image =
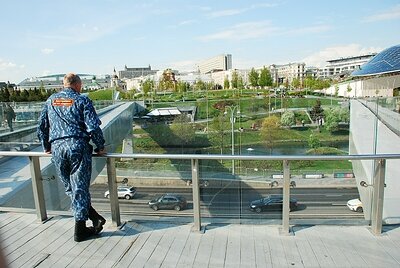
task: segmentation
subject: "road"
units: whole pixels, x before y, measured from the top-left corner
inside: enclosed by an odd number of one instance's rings
[[[323,218],[332,219],[363,219],[363,214],[350,211],[346,205],[347,201],[359,197],[357,188],[293,188],[291,191],[291,197],[298,200],[299,206],[297,210],[290,212],[290,218],[303,219]],[[275,212],[269,211],[258,214],[249,210],[249,204],[251,201],[265,197],[270,194],[281,194],[283,190],[278,188],[270,189],[254,189],[250,188],[234,189],[219,189],[201,188],[201,213],[202,217],[213,217],[236,218],[254,219],[265,218],[277,219],[281,218],[281,212]],[[191,188],[170,188],[166,189],[161,187],[157,188],[137,188],[137,192],[133,200],[119,199],[120,209],[121,213],[145,216],[192,216],[193,212]],[[147,204],[148,201],[166,192],[179,194],[185,197],[188,201],[188,208],[178,212],[171,210],[152,211]],[[106,185],[91,185],[92,203],[99,211],[109,211],[110,207],[109,200],[104,197],[104,192],[108,189]]]

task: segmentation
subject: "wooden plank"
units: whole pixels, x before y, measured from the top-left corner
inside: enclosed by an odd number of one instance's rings
[[[130,267],[144,267],[154,252],[155,249],[159,243],[165,232],[166,232],[164,224],[155,224],[153,228],[152,226],[153,231],[152,231],[150,236],[147,240],[146,242],[141,248],[138,253],[133,260],[130,265]]]
[[[65,223],[60,216],[57,216],[44,223],[39,225],[39,227],[32,232],[25,236],[18,241],[22,240],[22,244],[19,247],[12,250],[12,254],[8,255],[7,258],[9,263],[18,267],[22,265],[27,262],[40,252],[41,248],[42,249],[52,241],[53,234],[59,231],[60,226],[64,225]],[[12,245],[15,246],[15,243]]]
[[[237,227],[234,226],[236,225],[229,225],[228,227],[227,225],[228,231],[228,238],[226,250],[225,263],[225,267],[240,267],[240,257],[241,259],[240,252],[240,232]]]
[[[253,226],[251,225],[241,225],[237,226],[241,236],[240,237],[240,263],[241,267],[254,267],[256,266],[256,262],[254,243]]]
[[[145,244],[147,240],[150,236],[153,230],[153,229],[144,224],[140,224],[138,225],[141,229],[140,233],[134,235],[134,236],[130,237],[130,245],[128,245],[127,250],[120,260],[113,266],[117,267],[130,267],[130,264],[133,260],[139,253],[141,249]]]
[[[369,266],[376,267],[382,266],[386,267],[390,267],[399,266],[399,262],[394,258],[391,252],[387,252],[382,244],[380,244],[380,241],[386,241],[389,243],[389,247],[395,248],[387,236],[374,236],[367,228],[361,227],[356,227],[351,226],[347,227],[341,227],[341,237],[345,238],[352,237],[350,243],[355,249],[358,254]],[[398,255],[400,257],[398,250],[394,250],[393,253]]]
[[[91,267],[95,267],[95,265],[92,265],[93,257],[97,256],[103,258],[105,254],[115,246],[118,241],[121,237],[116,240],[110,238],[114,237],[121,231],[114,226],[108,223],[103,226],[103,230],[98,236],[94,236],[93,239],[89,240],[89,245],[81,251],[77,253],[76,257],[73,261],[69,263],[69,267],[79,267],[87,263]]]
[[[376,263],[380,261],[382,266],[388,267],[392,267],[399,266],[400,268],[400,254],[399,245],[393,242],[388,236],[384,235],[382,236],[377,236],[373,239],[383,252],[377,252],[377,254],[368,258],[371,263]],[[380,254],[382,255],[377,255]]]
[[[161,266],[166,268],[171,267],[176,267],[185,245],[190,234],[192,225],[190,224],[188,225],[183,225],[179,226],[175,229],[174,240],[170,247],[164,260]]]
[[[328,253],[330,258],[332,259],[336,267],[351,267],[351,264],[348,259],[343,253],[342,248],[342,243],[337,241],[337,237],[341,235],[340,230],[336,233],[336,227],[332,228],[328,226],[319,226],[317,227],[313,227],[313,232],[316,238],[320,240]]]
[[[288,265],[289,266],[301,267],[304,266],[303,263],[302,258],[298,249],[294,236],[281,236],[282,243],[284,251]]]
[[[71,228],[73,227],[74,221],[69,218],[64,218],[59,221],[62,223],[59,227],[58,231],[52,233],[48,236],[44,233],[44,243],[41,250],[32,258],[28,261],[24,263],[21,267],[31,267],[35,264],[41,263],[51,256],[51,254],[61,246],[63,245],[63,241],[70,238]]]
[[[200,236],[200,242],[198,248],[197,253],[194,257],[193,267],[208,267],[209,262],[211,254],[214,237],[213,231],[210,230],[201,235]],[[214,232],[216,231],[214,228]]]
[[[294,228],[293,231],[295,234],[294,239],[296,244],[297,250],[301,259],[301,263],[302,263],[304,267],[319,267],[319,265],[316,257],[312,248],[307,239],[306,232],[302,230],[307,228],[308,227],[303,228],[299,227],[301,228]]]
[[[24,215],[21,213],[10,213],[0,212],[0,229],[4,226],[8,224],[9,222],[14,220],[19,217],[21,217]]]
[[[161,239],[155,248],[153,252],[150,257],[146,263],[145,267],[160,267],[164,261],[171,246],[174,242],[175,234],[176,236],[178,230],[178,226],[174,224],[166,224],[166,225],[162,227],[166,230],[165,231]]]
[[[270,261],[269,251],[269,247],[266,236],[266,230],[265,226],[254,226],[253,229],[254,243],[254,247],[255,261],[256,267],[271,267],[272,263],[271,262],[267,262],[267,257],[268,255]],[[265,242],[267,244],[267,248],[263,247]]]
[[[277,232],[278,231],[274,229],[277,227],[261,226],[259,227],[264,228],[264,236],[262,237],[263,243],[263,249],[265,253],[265,257],[267,265],[269,265],[266,267],[272,267],[273,264],[272,253],[271,247],[273,246],[270,242],[270,237],[273,232]]]
[[[129,248],[131,240],[130,237],[138,234],[139,232],[135,227],[134,229],[134,224],[126,224],[122,228],[117,230],[108,238],[109,242],[104,243],[102,248],[101,248],[90,257],[82,267],[111,267],[117,264],[118,262],[123,256]]]
[[[117,266],[120,264],[120,260],[124,258],[126,254],[133,255],[129,251],[134,244],[136,244],[136,240],[138,239],[140,234],[143,230],[143,225],[138,224],[133,222],[125,223],[125,224],[121,232],[123,232],[123,236],[115,246],[105,255],[104,259],[100,263],[99,267],[108,267],[106,268]],[[132,261],[133,257],[131,258],[128,263]],[[118,234],[121,231],[117,231]],[[124,266],[119,266],[122,267]]]
[[[268,241],[269,245],[272,264],[275,268],[275,266],[280,267],[285,267],[290,266],[287,262],[287,261],[283,245],[282,235],[280,235],[279,231],[279,227],[274,227],[276,228],[268,228]]]
[[[310,228],[303,230],[308,241],[312,248],[320,267],[335,267],[335,263],[333,259],[331,257],[324,244],[316,233],[316,228]]]
[[[85,249],[91,245],[95,239],[84,241],[78,243],[74,241],[73,237],[70,237],[65,243],[62,247],[55,251],[50,257],[45,260],[53,262],[52,263],[51,267],[55,267],[59,268],[64,267],[68,267],[72,263],[79,257],[83,263],[84,261],[84,256],[80,254],[85,251]]]
[[[212,229],[207,228],[206,234],[207,233],[214,236],[214,240],[213,242],[211,254],[209,262],[209,267],[224,267],[225,261],[226,250],[228,238],[228,232],[227,228],[221,225],[219,226],[220,225],[211,227]]]
[[[198,232],[190,232],[188,239],[187,239],[176,267],[181,267],[183,268],[192,267],[194,262],[195,257],[200,243],[201,237],[203,235]]]
[[[12,248],[12,244],[19,240],[20,239],[28,232],[33,229],[32,224],[36,227],[40,225],[37,221],[37,219],[35,215],[31,214],[25,214],[23,217],[19,218],[15,221],[2,228],[2,246],[5,251],[6,255],[8,255],[9,249],[10,248]]]
[[[54,265],[57,263],[62,267],[67,266],[76,256],[70,253],[73,248],[79,244],[81,245],[77,246],[82,250],[88,245],[89,241],[79,242],[81,243],[76,243],[73,238],[74,232],[74,228],[75,222],[72,217],[69,222],[73,223],[66,226],[60,230],[61,236],[60,236],[42,252],[49,255],[41,262],[42,267],[59,267]]]
[[[2,226],[1,225],[0,232],[1,230],[3,240],[12,235],[15,233],[15,228],[20,225],[27,225],[27,224],[35,221],[36,219],[34,214],[19,214],[6,219],[4,222],[1,222]],[[7,232],[12,231],[9,233]]]

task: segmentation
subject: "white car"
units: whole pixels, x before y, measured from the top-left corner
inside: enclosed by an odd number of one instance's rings
[[[136,190],[134,187],[128,186],[118,186],[117,188],[118,198],[122,198],[129,199],[134,198],[132,197],[136,194]],[[107,190],[104,195],[104,197],[109,198],[109,191]]]
[[[353,211],[360,212],[360,213],[363,212],[362,202],[361,202],[359,198],[355,199],[353,199],[348,201],[347,204],[348,208]]]

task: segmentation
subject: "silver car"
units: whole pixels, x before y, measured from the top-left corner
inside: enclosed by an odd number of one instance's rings
[[[118,198],[124,198],[129,200],[129,199],[133,198],[136,193],[136,189],[134,187],[130,186],[118,186],[117,188]],[[109,190],[107,190],[104,195],[104,197],[109,198],[110,195]]]

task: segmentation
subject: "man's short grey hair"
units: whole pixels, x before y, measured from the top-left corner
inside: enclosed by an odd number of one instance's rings
[[[79,76],[73,73],[69,73],[64,76],[63,83],[64,87],[69,87],[73,85],[81,82],[81,80]]]

